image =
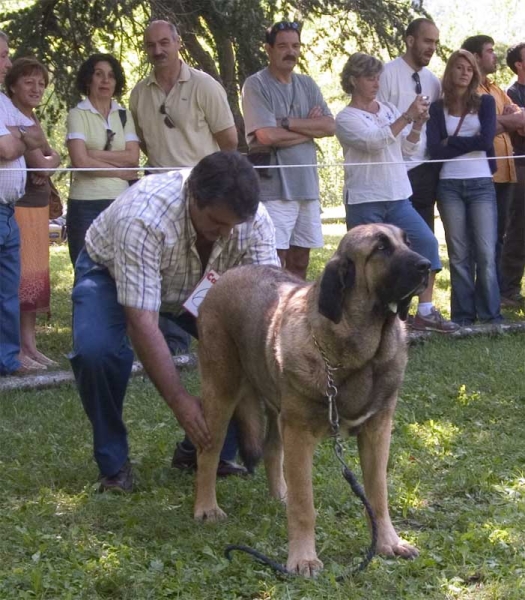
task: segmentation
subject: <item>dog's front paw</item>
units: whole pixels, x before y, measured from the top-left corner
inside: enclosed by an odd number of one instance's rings
[[[221,509],[217,506],[211,508],[207,509],[201,508],[196,507],[194,513],[194,518],[199,521],[214,523],[227,519],[227,514]]]
[[[297,574],[309,578],[315,578],[323,568],[323,563],[315,556],[312,558],[297,558],[289,557],[287,564],[287,570],[292,574]]]
[[[377,553],[389,557],[397,556],[406,559],[415,559],[419,554],[418,549],[399,537],[398,536],[396,541],[389,543],[377,544]]]

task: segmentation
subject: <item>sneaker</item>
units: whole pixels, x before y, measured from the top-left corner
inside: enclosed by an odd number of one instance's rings
[[[181,443],[177,443],[177,444],[171,464],[173,468],[188,472],[197,470],[197,464],[196,451],[192,449],[190,450],[186,449]],[[217,470],[217,477],[240,476],[244,476],[248,474],[247,468],[232,461],[220,460]]]
[[[446,320],[441,314],[439,310],[433,307],[430,314],[424,317],[417,312],[410,326],[415,330],[422,331],[433,331],[443,333],[452,333],[458,330],[461,327],[456,323]]]
[[[525,298],[520,293],[516,293],[509,296],[501,296],[500,301],[502,307],[509,308],[525,308]]]
[[[108,491],[124,493],[129,493],[133,491],[133,474],[131,465],[129,459],[120,470],[114,476],[105,476],[100,479],[98,491],[100,493]]]

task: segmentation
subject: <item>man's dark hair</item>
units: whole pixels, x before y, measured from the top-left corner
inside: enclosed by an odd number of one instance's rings
[[[111,65],[115,78],[116,84],[114,96],[118,97],[122,94],[125,88],[126,81],[123,69],[120,63],[115,57],[110,54],[97,53],[92,55],[80,66],[76,80],[76,86],[78,91],[85,96],[89,96],[89,89],[95,69],[96,64],[100,62],[107,62]]]
[[[515,66],[515,62],[522,62],[522,50],[525,49],[525,42],[522,42],[515,45],[507,50],[506,59],[507,64],[510,69],[517,75],[517,70]]]
[[[188,179],[188,186],[191,197],[195,199],[196,205],[200,210],[209,206],[220,205],[227,207],[240,219],[245,221],[254,217],[258,209],[260,190],[258,177],[252,165],[244,155],[234,151],[226,152],[218,151],[201,159],[197,165],[193,168]]]
[[[487,44],[494,44],[494,39],[487,35],[475,35],[467,38],[462,44],[461,48],[467,50],[473,54],[481,56],[483,51],[483,47]]]
[[[267,29],[265,35],[265,41],[272,47],[274,46],[277,34],[282,31],[295,31],[301,41],[301,24],[295,21],[281,21],[276,23]]]
[[[406,29],[405,34],[405,39],[410,36],[416,37],[418,33],[420,28],[425,24],[436,26],[434,22],[428,18],[422,17],[416,19],[409,23]]]

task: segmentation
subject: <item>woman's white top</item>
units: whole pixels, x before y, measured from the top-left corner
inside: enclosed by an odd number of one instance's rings
[[[412,191],[403,155],[410,156],[416,151],[419,142],[413,143],[405,140],[411,129],[407,126],[398,136],[394,136],[389,126],[401,116],[399,111],[392,103],[379,103],[379,111],[375,114],[349,106],[343,109],[336,117],[336,135],[343,149],[345,163],[359,163],[359,165],[345,166],[344,203],[355,204],[370,202],[400,200],[410,198]]]
[[[492,178],[492,174],[487,159],[486,151],[474,151],[462,155],[456,160],[449,162],[444,162],[440,172],[440,179],[455,179]],[[481,126],[478,113],[466,115],[459,131],[456,135],[468,137],[476,135],[480,133]],[[447,108],[444,112],[447,131],[449,136],[454,135],[461,117],[449,115]],[[476,158],[480,160],[460,160],[466,158],[470,159]]]

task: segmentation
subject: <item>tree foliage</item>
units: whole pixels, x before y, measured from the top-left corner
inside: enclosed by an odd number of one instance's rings
[[[163,18],[176,23],[183,40],[183,58],[191,64],[209,73],[224,85],[234,114],[240,126],[239,91],[245,78],[267,64],[262,45],[265,28],[280,18],[296,19],[316,26],[314,39],[309,49],[315,53],[316,46],[322,42],[323,55],[318,57],[328,68],[333,57],[344,53],[349,41],[368,51],[387,50],[390,55],[397,54],[402,47],[402,35],[407,23],[423,10],[407,0],[39,0],[22,9],[0,12],[0,21],[11,38],[16,55],[34,55],[47,65],[52,74],[57,100],[56,111],[71,106],[78,100],[73,83],[79,64],[91,53],[102,50],[109,51],[122,60],[130,55],[135,57],[127,72],[129,82],[134,83],[145,74],[147,67],[141,51],[142,34],[146,23],[152,18]]]

